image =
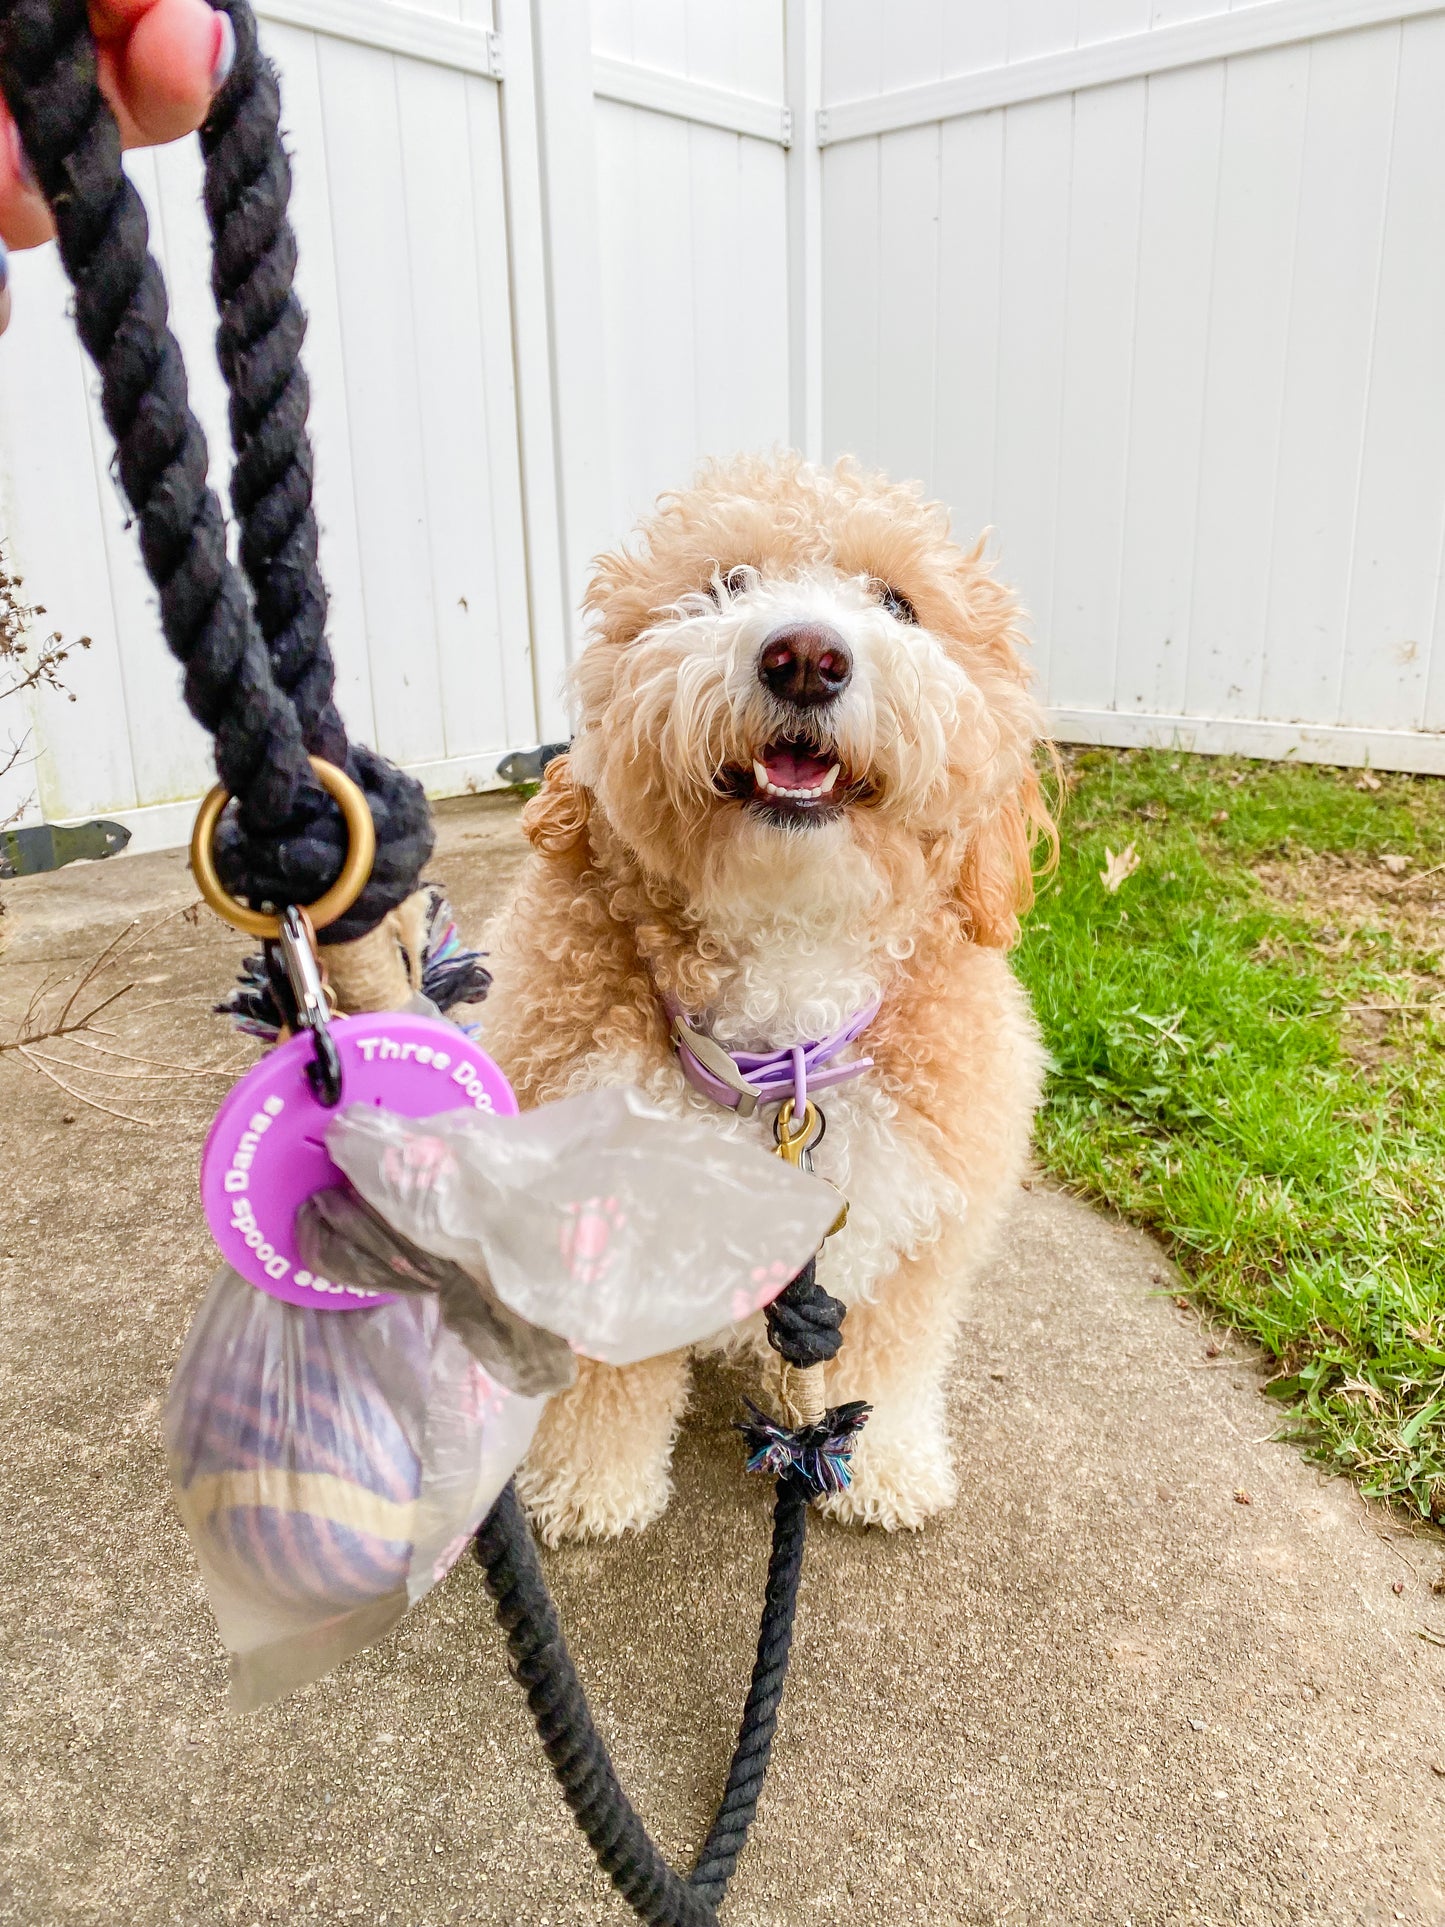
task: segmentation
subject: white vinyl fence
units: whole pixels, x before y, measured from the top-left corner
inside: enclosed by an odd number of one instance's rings
[[[1013,0],[1013,4],[826,0],[823,127],[825,446],[856,448],[896,471],[924,475],[966,530],[990,523],[1033,612],[1041,677],[1063,735],[1116,743],[1181,740],[1204,748],[1445,770],[1445,649],[1439,592],[1445,499],[1445,12],[1435,5],[1349,0]]]
[[[443,794],[488,784],[504,751],[566,729],[560,692],[588,558],[704,456],[792,442],[818,457],[849,449],[940,494],[965,537],[988,525],[1032,612],[1039,672],[1061,733],[1084,741],[1157,742],[1445,770],[1445,651],[1438,594],[1445,501],[1445,8],[1395,0],[668,0],[434,0],[260,0],[264,40],[281,68],[295,173],[323,541],[343,704],[351,726]],[[0,816],[120,817],[144,848],[179,842],[209,771],[205,742],[182,711],[50,250],[14,261],[15,322],[0,348],[0,529],[48,628],[94,641],[70,666],[75,703],[41,692],[24,719],[0,711],[0,735],[29,728],[31,753],[0,787]],[[212,448],[225,448],[194,150],[133,155]]]

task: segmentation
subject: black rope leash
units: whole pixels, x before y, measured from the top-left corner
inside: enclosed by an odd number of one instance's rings
[[[237,802],[222,824],[216,854],[225,883],[257,904],[310,903],[338,876],[347,847],[344,826],[307,764],[308,734],[362,787],[376,824],[377,859],[371,880],[354,908],[327,932],[334,942],[361,936],[414,891],[432,844],[429,814],[420,785],[370,751],[349,745],[331,700],[332,667],[324,635],[325,599],[317,566],[299,351],[304,324],[289,286],[296,250],[285,215],[290,175],[276,130],[275,76],[257,50],[254,20],[243,0],[225,6],[237,33],[237,63],[206,126],[207,210],[226,238],[216,254],[225,374],[239,431],[236,496],[244,562],[255,585],[257,615],[227,552],[223,510],[207,482],[206,438],[190,408],[182,352],[169,328],[165,282],[151,254],[144,206],[122,170],[120,133],[99,88],[84,0],[0,0],[0,80],[32,169],[55,218],[61,259],[74,288],[77,331],[101,375],[101,411],[116,444],[119,478],[135,515],[145,568],[157,591],[164,637],[182,667],[186,707],[214,739],[218,776]]]
[[[274,72],[260,53],[254,18],[246,7],[230,12],[236,45],[232,71],[199,134],[205,163],[203,196],[212,242],[212,289],[219,318],[215,349],[227,388],[234,461],[229,489],[240,532],[239,559],[251,585],[254,607],[277,683],[296,709],[307,751],[334,763],[344,760],[348,739],[334,701],[334,672],[325,636],[329,600],[319,566],[317,526],[313,506],[313,460],[307,427],[310,393],[300,356],[307,322],[293,288],[298,248],[288,216],[291,182],[289,160],[280,136],[280,96]]]
[[[229,560],[222,507],[207,481],[207,443],[194,413],[142,202],[122,170],[119,129],[100,91],[84,0],[0,0],[0,82],[34,174],[55,218],[61,259],[74,288],[76,329],[101,375],[101,404],[169,647],[182,666],[185,703],[214,740],[218,777],[235,800],[217,834],[217,859],[226,886],[256,905],[310,903],[341,872],[347,836],[337,810],[312,777],[308,753],[339,765],[363,788],[376,827],[377,861],[361,898],[326,934],[335,942],[360,937],[415,891],[433,843],[421,786],[369,749],[349,743],[336,705],[313,503],[307,384],[300,360],[306,320],[293,291],[297,247],[287,214],[291,172],[279,134],[280,87],[259,45],[248,0],[218,0],[236,31],[236,63],[201,132],[219,326],[216,350],[228,391],[241,571]],[[777,1475],[772,1547],[755,1666],[721,1805],[686,1882],[661,1857],[621,1789],[566,1649],[527,1522],[510,1484],[479,1530],[475,1547],[549,1760],[601,1866],[651,1927],[711,1927],[759,1804],[791,1650],[809,1502],[846,1482],[847,1451],[867,1409],[854,1404],[829,1413],[820,1425],[791,1430],[756,1412],[743,1426],[753,1467]],[[791,1366],[814,1367],[837,1354],[844,1307],[817,1286],[812,1261],[768,1310],[769,1340]]]
[[[569,1806],[604,1871],[648,1927],[715,1927],[716,1915],[756,1815],[775,1736],[795,1624],[808,1514],[812,1500],[846,1484],[845,1460],[869,1409],[857,1401],[829,1412],[821,1425],[790,1430],[756,1412],[740,1427],[752,1450],[750,1468],[773,1472],[777,1480],[771,1548],[755,1664],[722,1799],[691,1873],[684,1882],[660,1855],[628,1800],[592,1718],[546,1587],[531,1530],[510,1483],[477,1534],[476,1553],[507,1639],[511,1669],[524,1689],[545,1752]],[[844,1306],[817,1285],[813,1259],[767,1310],[769,1341],[789,1365],[804,1369],[832,1358],[840,1348]]]

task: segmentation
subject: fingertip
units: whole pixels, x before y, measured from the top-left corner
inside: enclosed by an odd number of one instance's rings
[[[229,19],[200,0],[157,0],[135,22],[120,62],[119,85],[124,106],[141,134],[150,141],[165,142],[193,132],[204,119],[216,87],[234,59],[234,34]]]
[[[0,192],[0,235],[9,249],[18,250],[38,246],[53,238],[55,231],[48,207],[41,196],[32,190],[13,189],[7,192]]]
[[[16,249],[39,245],[53,236],[54,228],[48,207],[35,184],[24,155],[17,130],[7,108],[0,104],[0,237],[8,248]]]
[[[116,121],[120,133],[123,148],[130,149],[150,145],[150,137],[137,124],[127,105],[123,76],[124,46],[117,43],[97,43],[97,61],[100,87]]]

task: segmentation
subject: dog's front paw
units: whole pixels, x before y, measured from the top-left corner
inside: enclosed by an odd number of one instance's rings
[[[566,1539],[614,1537],[647,1526],[664,1511],[670,1494],[670,1466],[674,1437],[687,1399],[689,1376],[686,1355],[676,1353],[619,1368],[580,1360],[577,1382],[548,1403],[515,1484],[545,1544],[554,1546]]]
[[[956,1479],[947,1438],[942,1434],[875,1431],[871,1420],[855,1444],[851,1463],[852,1481],[847,1489],[824,1500],[820,1509],[839,1524],[879,1526],[886,1530],[917,1530],[931,1517],[951,1505],[956,1495]]]
[[[516,1475],[516,1488],[542,1541],[551,1548],[567,1540],[614,1537],[646,1527],[664,1512],[670,1496],[671,1480],[667,1462],[551,1466],[527,1461]]]

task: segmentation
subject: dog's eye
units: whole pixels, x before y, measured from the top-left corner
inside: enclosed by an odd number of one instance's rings
[[[717,601],[716,581],[720,580],[723,590],[729,598],[744,595],[751,587],[755,572],[743,564],[718,571],[713,581],[708,584],[706,593]]]
[[[916,625],[918,620],[914,606],[907,596],[881,580],[876,580],[873,585],[874,591],[882,607],[897,620]]]

